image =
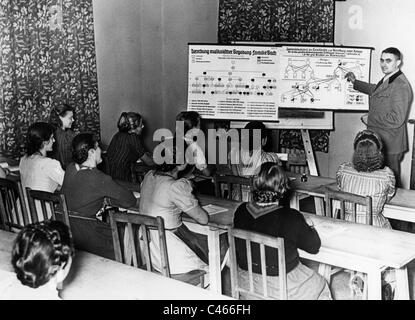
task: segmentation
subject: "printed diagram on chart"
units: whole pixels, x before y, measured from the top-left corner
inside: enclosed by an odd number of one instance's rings
[[[196,95],[217,96],[215,95],[238,96],[245,96],[243,97],[254,96],[259,97],[266,96],[270,97],[276,94],[276,85],[277,79],[273,76],[269,76],[267,72],[261,71],[244,70],[238,71],[235,66],[235,62],[232,60],[230,70],[203,70],[200,74],[194,75],[189,79],[190,83],[190,93]]]
[[[295,64],[289,57],[287,65],[283,74],[283,80],[294,82],[291,86],[291,90],[283,92],[280,97],[282,103],[288,104],[292,103],[294,104],[303,103],[312,104],[322,99],[318,98],[320,94],[343,94],[346,100],[346,104],[363,104],[363,94],[356,93],[355,91],[351,92],[341,93],[346,90],[347,82],[344,78],[345,74],[349,72],[353,72],[357,79],[363,79],[363,73],[362,69],[364,65],[357,60],[346,61],[344,60],[338,60],[337,64],[334,69],[323,77],[317,77],[315,70],[310,62],[310,58],[305,59],[303,64],[298,63],[298,59]]]

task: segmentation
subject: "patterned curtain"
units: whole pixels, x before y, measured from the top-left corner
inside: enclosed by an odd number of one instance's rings
[[[76,116],[75,129],[81,131],[89,131],[99,135],[99,110],[92,7],[92,0],[44,0],[32,1],[0,0],[0,83],[1,87],[0,98],[0,151],[4,156],[19,157],[24,153],[26,132],[29,125],[36,121],[48,121],[50,111],[55,105],[65,102],[74,107]]]
[[[232,41],[281,42],[334,42],[334,0],[303,0],[299,1],[281,0],[220,0],[219,7],[219,16],[218,39],[219,43],[231,43]],[[288,148],[304,148],[299,130],[280,130],[280,146]],[[316,151],[328,152],[329,130],[314,130],[310,132],[313,148]]]

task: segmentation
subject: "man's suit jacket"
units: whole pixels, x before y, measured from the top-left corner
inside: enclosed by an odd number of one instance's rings
[[[357,80],[354,83],[354,89],[369,95],[369,108],[367,129],[371,130],[379,134],[383,141],[384,145],[385,153],[390,154],[397,154],[402,153],[408,150],[408,144],[406,124],[409,114],[409,110],[412,99],[412,92],[410,84],[404,74],[400,71],[391,76],[388,80],[377,86],[372,84]]]

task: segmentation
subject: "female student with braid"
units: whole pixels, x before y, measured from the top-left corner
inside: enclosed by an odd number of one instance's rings
[[[108,175],[97,169],[97,165],[102,162],[101,154],[101,150],[98,142],[92,133],[83,133],[77,135],[73,140],[72,144],[73,150],[73,158],[74,162],[69,165],[65,173],[62,189],[61,191],[66,197],[69,210],[74,211],[83,216],[90,217],[100,216],[104,212],[106,204],[109,204],[125,208],[135,206],[137,201],[132,191],[128,190],[117,183]]]
[[[54,221],[46,220],[41,222],[30,224],[24,227],[18,235],[13,245],[11,262],[15,272],[2,276],[0,288],[0,299],[17,300],[53,300],[60,299],[58,290],[58,286],[62,283],[69,271],[74,253],[74,248],[69,229],[65,224],[59,221]]]
[[[152,158],[145,150],[141,138],[142,131],[144,127],[142,118],[140,114],[135,112],[123,112],[120,117],[117,124],[119,132],[114,135],[107,150],[109,169],[109,173],[112,178],[127,181],[132,181],[130,165],[135,163],[140,159],[146,166],[156,166]]]
[[[298,248],[315,255],[318,252],[321,244],[320,238],[311,221],[309,221],[298,211],[282,205],[281,201],[288,189],[288,179],[282,168],[277,163],[267,162],[261,165],[260,171],[254,179],[253,192],[253,199],[249,202],[241,204],[235,212],[234,221],[234,227],[236,228],[258,232],[276,237],[284,238],[287,277],[288,299],[297,300],[331,299],[331,294],[327,283],[323,277],[301,263],[299,257]],[[278,278],[278,257],[275,249],[266,248],[267,264],[266,269],[269,294],[274,297],[279,298]],[[246,289],[249,285],[248,269],[245,242],[236,238],[237,263],[239,267],[238,274],[240,285]],[[254,283],[254,290],[262,293],[262,281],[260,260],[258,247],[252,247],[252,254],[253,275]]]

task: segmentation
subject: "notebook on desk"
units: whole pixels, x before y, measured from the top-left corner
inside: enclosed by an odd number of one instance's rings
[[[209,215],[213,215],[221,212],[225,212],[229,210],[228,209],[223,207],[212,204],[209,204],[202,207],[205,211],[206,210]]]

